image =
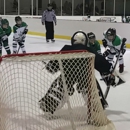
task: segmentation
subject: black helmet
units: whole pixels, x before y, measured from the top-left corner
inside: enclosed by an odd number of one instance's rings
[[[20,16],[16,16],[15,18],[15,22],[20,21],[22,21],[22,18]]]
[[[106,33],[107,36],[115,36],[116,34],[116,29],[114,28],[109,28]]]
[[[49,2],[48,7],[52,7],[52,4],[50,3]]]
[[[87,34],[88,38],[91,39],[95,39],[96,37],[94,33],[92,32],[91,32]]]

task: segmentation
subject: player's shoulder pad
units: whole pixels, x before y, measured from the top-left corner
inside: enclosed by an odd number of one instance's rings
[[[22,26],[26,26],[28,25],[24,22],[22,22]]]
[[[115,44],[113,45],[117,46],[120,45],[122,41],[120,37],[117,35],[116,36],[116,37],[114,41]]]
[[[17,24],[16,24],[12,27],[15,28],[19,28]]]
[[[11,26],[8,26],[8,29],[12,29]]]

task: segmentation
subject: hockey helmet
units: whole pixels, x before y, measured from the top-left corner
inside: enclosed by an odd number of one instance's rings
[[[87,35],[90,43],[94,43],[96,39],[96,38],[95,34],[92,32],[88,33]]]
[[[18,25],[22,23],[22,18],[20,16],[16,16],[15,19],[15,21]]]
[[[114,28],[109,28],[106,33],[106,36],[109,41],[113,41],[116,35],[116,29]]]
[[[50,3],[49,2],[48,7],[52,7],[52,4]]]
[[[109,28],[106,33],[107,36],[112,36],[116,35],[116,29],[114,28]]]
[[[9,24],[8,20],[6,19],[2,19],[1,22],[2,28],[8,28]]]
[[[71,38],[71,43],[72,45],[76,44],[80,44],[87,45],[88,41],[88,38],[85,32],[81,31],[76,31],[78,32],[75,32]]]

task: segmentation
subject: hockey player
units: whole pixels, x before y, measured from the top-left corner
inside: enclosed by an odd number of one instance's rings
[[[121,52],[119,58],[119,71],[121,74],[124,70],[124,63],[123,56],[126,50],[126,48],[125,43],[122,42],[122,38],[116,34],[116,29],[112,28],[109,28],[108,30],[104,32],[104,39],[102,41],[103,45],[106,49],[106,50],[103,54],[106,58],[107,56],[107,60],[111,63],[113,63],[114,54],[117,58],[118,57],[120,49],[121,49]],[[108,50],[107,48],[108,46]]]
[[[97,52],[97,53],[102,55],[101,51],[100,44],[96,39],[96,37],[94,33],[92,32],[91,32],[87,34],[89,40],[88,47],[89,47],[93,50]]]
[[[2,19],[1,21],[0,34],[0,56],[2,56],[2,47],[3,45],[5,49],[7,53],[7,54],[11,54],[10,48],[8,42],[8,37],[10,36],[11,32],[11,26],[10,28],[9,23],[7,19]]]
[[[25,41],[26,35],[28,31],[27,27],[28,25],[24,22],[23,22],[21,17],[20,16],[16,16],[15,19],[16,24],[13,26],[13,34],[14,32],[13,41],[14,41],[13,44],[13,52],[14,54],[18,53],[19,50],[17,50],[17,44],[19,45],[19,49],[20,47],[22,51],[24,53],[26,53],[24,42],[25,44]]]
[[[75,83],[79,83],[78,84],[76,88],[79,94],[80,92],[84,98],[87,93],[85,90],[89,85],[87,87],[87,78],[85,77],[88,77],[87,72],[88,67],[82,67],[87,64],[88,64],[87,59],[82,62],[75,59],[72,64],[70,59],[70,61],[65,60],[63,61],[62,61],[65,79],[67,87],[67,91],[69,96],[72,96],[75,90],[74,90],[73,86]],[[60,50],[63,51],[82,50],[86,50],[95,54],[95,69],[99,71],[100,73],[106,77],[106,84],[115,85],[115,77],[116,76],[112,75],[111,76],[112,64],[107,61],[103,56],[94,51],[90,48],[86,46],[88,42],[88,40],[87,36],[84,32],[80,31],[79,31],[75,33],[71,39],[71,41],[72,45],[66,45]],[[39,101],[40,107],[44,112],[49,112],[53,114],[57,109],[62,107],[64,104],[64,90],[63,86],[62,75],[61,75],[52,83],[50,88],[44,97]],[[46,65],[46,69],[51,73],[55,73],[60,70],[59,65],[57,60],[52,60]],[[97,86],[100,92],[99,93],[100,97],[101,95],[101,102],[103,106],[104,109],[106,104],[107,105],[108,105],[106,101],[104,99],[102,92],[100,91],[101,89],[97,81]],[[85,70],[84,70],[85,68],[87,69]],[[82,79],[81,77],[82,74]]]

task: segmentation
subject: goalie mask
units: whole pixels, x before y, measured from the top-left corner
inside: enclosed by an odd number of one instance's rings
[[[72,45],[76,44],[80,44],[87,45],[88,41],[88,38],[85,32],[81,31],[76,31],[78,32],[75,32],[71,38],[71,43]]]
[[[16,16],[15,19],[15,21],[17,25],[21,25],[22,23],[22,18],[20,16]]]
[[[111,42],[115,39],[116,33],[116,29],[112,28],[109,28],[106,33],[106,38]]]

